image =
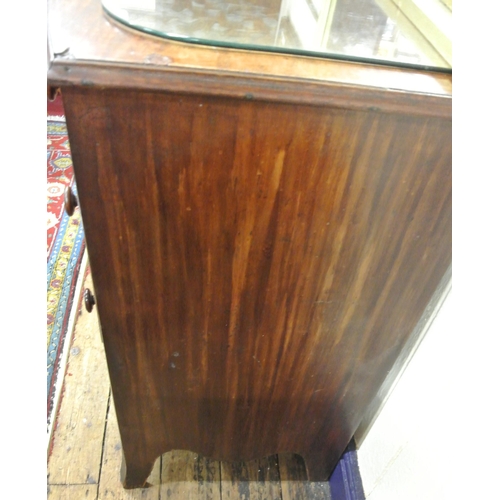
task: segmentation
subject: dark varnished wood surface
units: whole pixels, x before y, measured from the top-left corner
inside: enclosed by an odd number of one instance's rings
[[[401,350],[406,343],[451,260],[451,122],[448,115],[441,117],[328,107],[100,87],[84,88],[71,82],[62,88],[81,208],[114,397],[127,468],[126,486],[138,486],[156,457],[169,449],[188,449],[221,460],[249,460],[287,451],[304,456],[311,479],[327,479]]]
[[[124,29],[104,17],[99,0],[49,0],[48,84],[62,87],[82,213],[124,453],[124,485],[142,485],[156,456],[169,449],[189,449],[220,460],[258,459],[281,452],[297,452],[305,458],[311,479],[326,479],[349,440],[387,385],[387,375],[414,341],[412,333],[451,260],[451,76],[318,59],[202,47],[156,39]]]

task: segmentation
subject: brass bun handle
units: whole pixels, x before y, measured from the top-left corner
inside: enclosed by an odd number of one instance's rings
[[[73,214],[75,209],[78,205],[78,200],[76,196],[74,194],[69,186],[68,185],[65,189],[64,194],[64,204],[67,215],[71,217]]]

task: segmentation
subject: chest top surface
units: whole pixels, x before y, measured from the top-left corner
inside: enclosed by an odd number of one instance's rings
[[[107,86],[181,92],[324,105],[334,105],[341,100],[344,107],[378,109],[433,116],[451,117],[451,74],[408,68],[400,68],[306,56],[191,44],[144,34],[116,22],[107,15],[99,0],[50,0],[48,18],[48,80],[50,85]]]

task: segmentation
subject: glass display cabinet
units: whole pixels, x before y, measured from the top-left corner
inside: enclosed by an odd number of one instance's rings
[[[327,480],[352,436],[362,439],[418,338],[423,316],[450,271],[451,253],[451,0],[140,0],[49,0],[48,85],[62,92],[95,295],[124,455],[122,482],[127,489],[143,486],[158,455],[173,449],[186,449],[220,460],[246,460],[292,451],[304,457],[310,480]]]

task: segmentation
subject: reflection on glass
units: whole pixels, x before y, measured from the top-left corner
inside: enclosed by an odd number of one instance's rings
[[[441,69],[451,69],[451,20],[452,0],[174,0],[102,0],[105,8],[111,16],[134,28],[168,38],[229,47],[288,52],[355,60],[375,61],[398,65],[420,66]]]

